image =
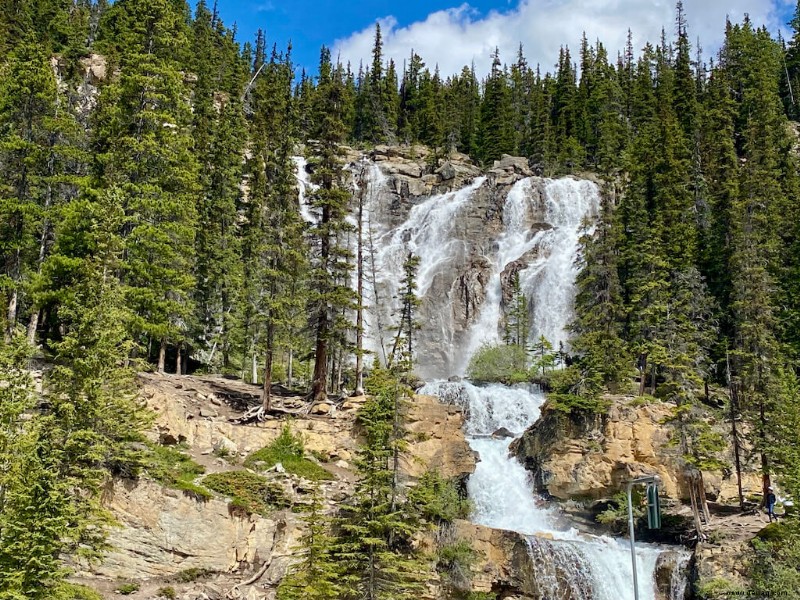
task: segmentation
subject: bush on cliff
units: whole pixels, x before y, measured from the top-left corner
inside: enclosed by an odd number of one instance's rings
[[[525,349],[519,345],[484,345],[471,359],[468,369],[468,375],[473,380],[482,382],[501,383],[508,385],[528,381],[529,375],[527,367],[528,359]]]

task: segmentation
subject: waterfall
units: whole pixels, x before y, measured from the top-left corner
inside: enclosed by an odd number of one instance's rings
[[[480,177],[462,189],[426,198],[410,206],[393,203],[391,212],[380,192],[386,181],[377,169],[370,176],[375,186],[367,206],[374,273],[374,303],[369,307],[367,330],[374,351],[382,350],[376,330],[390,328],[397,305],[399,275],[409,251],[421,258],[416,282],[421,303],[417,371],[430,382],[419,391],[464,408],[468,442],[481,458],[466,487],[474,506],[473,521],[484,526],[515,531],[527,537],[531,564],[541,600],[633,600],[633,586],[628,541],[580,533],[554,508],[534,494],[528,471],[509,452],[510,439],[495,439],[492,434],[503,427],[517,439],[539,416],[545,397],[537,388],[491,385],[479,387],[467,382],[444,382],[444,377],[465,372],[471,357],[482,345],[500,342],[503,323],[503,281],[511,268],[517,274],[530,311],[530,340],[543,335],[555,347],[568,343],[567,325],[572,317],[579,237],[590,230],[600,204],[600,191],[595,183],[570,178],[558,179],[525,178],[512,185],[504,199],[492,182]],[[654,600],[656,562],[665,549],[647,544],[636,545],[641,600]],[[673,583],[673,594],[679,593],[682,579],[679,574]],[[479,306],[478,314],[465,314],[474,303]]]
[[[527,299],[531,318],[530,341],[543,336],[556,348],[568,342],[565,328],[571,318],[579,235],[584,221],[595,217],[599,208],[600,196],[598,187],[592,182],[568,178],[557,180],[544,180],[544,195],[535,194],[531,178],[519,181],[509,190],[503,211],[504,230],[498,240],[488,292],[479,319],[471,329],[457,369],[459,376],[465,373],[470,359],[482,345],[499,343],[502,324],[501,300],[502,296],[502,274],[508,266],[522,259],[525,263],[519,271],[520,285]],[[545,227],[531,234],[532,217],[535,213],[541,215]]]
[[[479,387],[467,382],[432,382],[423,387],[419,393],[439,396],[444,401],[459,405],[464,409],[467,421],[465,427],[470,447],[479,454],[480,460],[467,485],[469,496],[474,504],[473,519],[476,523],[490,527],[515,531],[528,536],[529,554],[542,600],[555,600],[561,598],[592,600],[634,600],[629,542],[609,537],[582,534],[570,526],[555,509],[534,494],[529,472],[509,452],[510,439],[494,439],[491,434],[503,427],[519,437],[538,417],[545,398],[538,389],[519,386],[511,388],[497,384]],[[656,599],[655,577],[656,563],[663,549],[649,544],[637,544],[637,564],[641,600]]]
[[[316,223],[317,220],[312,211],[307,197],[310,192],[314,191],[316,187],[311,181],[308,173],[306,169],[307,162],[305,158],[300,156],[295,156],[291,158],[295,165],[295,174],[298,184],[298,192],[299,208],[301,216],[306,223]]]

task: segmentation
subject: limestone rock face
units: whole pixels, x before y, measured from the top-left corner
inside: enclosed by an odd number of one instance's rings
[[[720,579],[728,581],[732,586],[747,589],[747,568],[753,555],[749,541],[727,541],[723,546],[706,543],[699,543],[695,549],[695,562],[696,578],[698,582]]]
[[[474,472],[476,463],[476,456],[469,446],[462,431],[464,419],[461,409],[451,405],[444,405],[434,396],[416,395],[413,400],[406,421],[409,442],[407,450],[402,457],[401,468],[407,476],[415,478],[421,476],[426,470],[435,469],[445,478],[461,478]]]
[[[606,415],[567,416],[556,410],[545,408],[540,419],[513,446],[514,453],[533,472],[537,490],[563,500],[574,498],[608,498],[624,488],[629,479],[639,476],[656,474],[661,478],[663,495],[673,500],[685,500],[689,498],[688,484],[683,475],[685,467],[679,451],[671,442],[672,430],[666,421],[672,416],[672,405],[660,402],[639,406],[634,397],[610,396],[611,406]],[[735,475],[718,472],[703,472],[706,492],[710,500],[727,501],[737,497]],[[754,473],[744,473],[743,484],[746,494],[760,490],[760,483]]]
[[[289,555],[299,535],[295,517],[290,511],[278,511],[270,519],[255,515],[245,518],[229,515],[227,500],[214,498],[201,503],[175,490],[167,489],[154,482],[141,481],[134,486],[116,482],[108,494],[107,505],[121,525],[111,529],[109,541],[113,549],[101,564],[93,567],[94,574],[102,577],[140,579],[169,576],[190,568],[207,569],[222,572],[232,572],[244,566],[254,565]]]
[[[668,433],[658,424],[671,413],[666,405],[631,407],[619,403],[613,405],[605,419],[595,415],[579,417],[568,417],[554,410],[545,410],[540,420],[531,427],[515,445],[515,453],[534,473],[534,478],[538,489],[564,500],[574,497],[606,498],[624,487],[624,482],[635,476],[655,474],[661,475],[663,489],[666,495],[673,498],[680,497],[680,489],[676,470],[667,468],[678,457],[667,448]]]
[[[474,524],[467,521],[456,521],[454,525],[454,535],[456,539],[469,540],[476,553],[477,560],[472,566],[472,591],[485,593],[502,591],[502,598],[516,598],[520,600],[532,600],[540,597],[537,592],[536,577],[528,551],[528,545],[524,537],[516,532],[494,529]]]

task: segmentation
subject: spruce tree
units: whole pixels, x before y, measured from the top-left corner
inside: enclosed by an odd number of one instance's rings
[[[314,149],[312,179],[318,186],[311,198],[312,208],[318,215],[318,221],[312,229],[313,253],[311,269],[311,301],[310,312],[315,335],[315,364],[312,385],[312,394],[315,401],[326,400],[330,350],[337,346],[344,349],[347,324],[342,312],[352,307],[354,299],[349,283],[351,253],[346,244],[346,234],[351,228],[346,219],[349,194],[344,187],[344,176],[340,145],[343,141],[344,129],[341,117],[343,84],[330,61],[330,51],[323,47],[321,54],[318,85],[315,91],[314,114],[315,129],[314,138],[318,145]]]
[[[341,596],[342,586],[340,582],[341,567],[334,554],[336,538],[331,534],[332,520],[323,511],[322,495],[319,487],[314,487],[310,503],[305,508],[305,513],[302,519],[306,529],[299,539],[300,561],[290,568],[289,572],[278,587],[277,600],[338,600]]]
[[[513,129],[511,94],[506,73],[502,66],[499,56],[499,50],[495,49],[493,54],[491,71],[484,85],[484,93],[480,109],[479,148],[479,155],[482,162],[489,165],[503,154],[513,153],[515,135]]]

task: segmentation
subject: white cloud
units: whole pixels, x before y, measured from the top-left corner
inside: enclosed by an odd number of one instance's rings
[[[520,41],[530,65],[541,64],[543,71],[551,70],[557,61],[560,46],[569,45],[574,59],[584,30],[591,42],[598,39],[607,47],[612,58],[624,47],[628,28],[632,30],[637,51],[647,40],[657,44],[664,27],[670,40],[674,37],[674,0],[521,0],[512,8],[481,16],[467,4],[432,13],[424,20],[401,27],[392,15],[380,19],[384,43],[384,56],[394,58],[399,71],[412,49],[432,68],[437,62],[443,75],[455,73],[473,60],[480,75],[489,71],[491,52],[499,46],[502,61],[509,64],[514,61]],[[736,23],[748,12],[754,25],[767,25],[773,32],[783,25],[778,15],[778,6],[785,6],[793,0],[685,0],[684,4],[689,23],[689,34],[694,44],[699,35],[706,56],[718,49],[723,39],[726,15]],[[335,42],[334,53],[357,70],[360,61],[370,64],[374,33],[374,25]]]

